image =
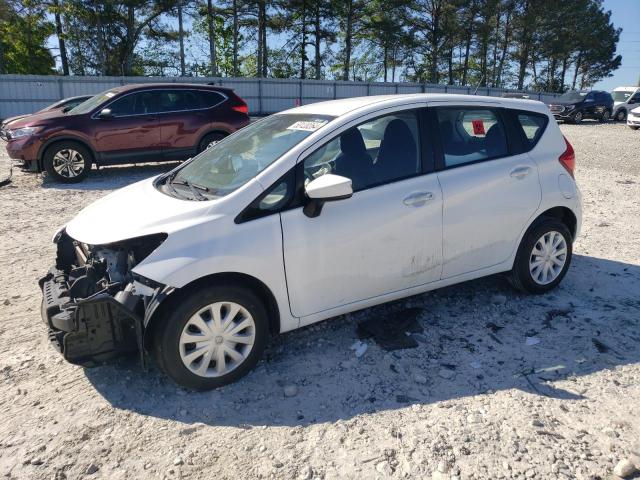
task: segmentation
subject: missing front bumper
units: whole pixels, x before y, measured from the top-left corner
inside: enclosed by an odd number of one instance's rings
[[[127,353],[139,351],[143,361],[143,322],[140,316],[108,294],[97,294],[82,300],[72,302],[68,295],[67,278],[63,271],[52,268],[46,276],[39,280],[39,284],[43,293],[42,316],[49,329],[49,340],[68,362],[86,367],[91,367],[106,363],[115,358]]]

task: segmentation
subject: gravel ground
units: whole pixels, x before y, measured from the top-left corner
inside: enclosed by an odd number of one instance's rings
[[[145,374],[134,359],[86,371],[68,364],[49,346],[39,314],[40,293],[35,282],[53,261],[52,232],[82,208],[109,191],[165,170],[167,165],[103,169],[78,186],[60,187],[32,174],[16,173],[12,184],[0,189],[0,275],[0,413],[0,476],[25,479],[236,478],[301,478],[564,479],[616,478],[613,472],[630,476],[640,461],[640,134],[620,125],[587,123],[560,127],[577,150],[577,176],[583,192],[585,215],[582,234],[575,244],[574,263],[562,285],[551,294],[535,297],[519,295],[500,277],[489,277],[331,320],[275,338],[258,368],[240,382],[216,391],[193,394],[178,388],[153,368]],[[356,322],[382,315],[403,316],[406,307],[420,307],[419,320],[424,329],[417,348],[387,353],[368,339],[365,354],[358,358],[350,347],[357,339]]]

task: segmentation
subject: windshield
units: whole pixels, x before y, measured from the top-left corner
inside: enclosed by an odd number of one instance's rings
[[[118,92],[118,90],[110,90],[98,94],[86,100],[73,108],[67,112],[68,115],[72,115],[89,113],[102,103],[105,102],[116,95]]]
[[[200,154],[175,173],[169,182],[173,186],[184,184],[197,187],[213,196],[221,197],[240,187],[263,170],[312,133],[325,125],[335,117],[309,114],[276,114],[247,126],[238,133],[214,145]]]
[[[634,92],[630,90],[626,91],[616,91],[612,92],[613,100],[616,102],[626,102],[627,100]]]
[[[559,101],[572,101],[577,102],[582,100],[588,93],[589,92],[578,92],[575,91],[571,92],[567,92],[563,94],[559,97],[558,98]]]

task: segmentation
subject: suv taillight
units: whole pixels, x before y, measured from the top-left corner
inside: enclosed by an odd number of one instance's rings
[[[566,145],[566,149],[559,158],[558,160],[571,176],[574,179],[575,161],[575,154],[574,150],[572,146],[565,137],[563,137],[565,141]]]
[[[234,111],[246,114],[248,114],[248,106],[244,103],[237,105],[231,107]]]

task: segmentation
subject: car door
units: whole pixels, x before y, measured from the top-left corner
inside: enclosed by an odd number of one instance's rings
[[[426,174],[428,149],[420,129],[420,110],[406,110],[370,118],[341,131],[338,136],[303,156],[297,170],[306,183],[329,172],[351,178],[354,192],[351,198],[325,204],[319,216],[312,218],[306,217],[301,208],[281,212],[285,269],[292,315],[302,317],[438,280],[441,272],[441,193],[436,174]]]
[[[160,114],[159,119],[161,130],[163,154],[166,159],[185,159],[198,153],[198,142],[210,129],[212,121],[212,109],[226,99],[220,93],[192,89],[168,89],[159,91]]]
[[[157,114],[157,97],[155,91],[148,90],[123,95],[104,107],[110,110],[109,116],[100,116],[100,111],[93,115],[92,120],[96,124],[95,131],[95,146],[102,163],[117,163],[133,161],[144,161],[159,160],[161,153],[161,140]]]
[[[598,105],[597,98],[595,92],[589,92],[586,96],[583,103],[584,105],[584,116],[592,118],[597,116]]]
[[[436,107],[435,114],[441,141],[436,158],[439,178],[443,195],[443,279],[491,267],[507,260],[512,253],[522,230],[538,207],[541,197],[537,166],[527,153],[509,154],[510,146],[506,135],[509,131],[499,108],[476,106],[458,106],[454,107]]]

